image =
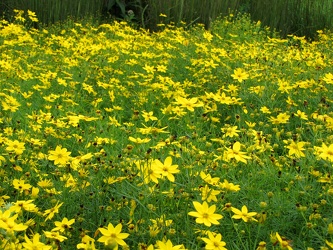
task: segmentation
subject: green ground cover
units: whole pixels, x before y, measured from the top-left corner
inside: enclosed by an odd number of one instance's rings
[[[318,40],[311,42],[302,37],[291,36],[282,40],[245,16],[235,18],[231,16],[214,22],[208,32],[201,25],[188,29],[164,25],[165,30],[155,33],[134,29],[124,21],[96,26],[89,24],[70,22],[43,30],[27,29],[28,24],[36,20],[33,14],[18,12],[14,23],[0,22],[0,145],[0,249],[194,249],[333,249],[333,220],[332,216],[333,194],[332,176],[333,148],[333,115],[332,108],[333,74],[332,33],[318,31]]]

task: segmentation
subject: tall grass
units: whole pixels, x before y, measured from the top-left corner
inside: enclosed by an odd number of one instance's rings
[[[126,18],[127,11],[134,10],[134,18],[127,19],[136,22],[141,26],[156,31],[161,23],[172,23],[179,24],[183,22],[190,25],[196,22],[203,23],[207,29],[209,28],[211,21],[220,15],[224,16],[229,13],[242,12],[248,12],[254,20],[260,20],[264,26],[268,26],[280,32],[283,37],[289,34],[294,34],[298,36],[305,36],[311,38],[315,37],[317,30],[333,28],[333,17],[330,10],[333,10],[333,0],[221,0],[170,0],[166,1],[148,0],[73,0],[69,1],[61,0],[49,0],[45,1],[37,0],[3,0],[0,4],[0,9],[1,13],[5,10],[20,9],[25,10],[29,9],[37,13],[39,20],[43,23],[49,24],[64,20],[70,16],[75,19],[79,19],[89,16],[99,17],[105,9],[112,10],[112,16],[118,7],[120,10],[120,18]],[[161,17],[161,13],[166,14]]]
[[[240,0],[217,0],[213,1],[199,0],[194,0],[190,1],[186,0],[177,0],[163,1],[147,0],[147,23],[147,27],[154,30],[159,24],[164,23],[168,23],[172,22],[176,24],[180,24],[182,22],[186,22],[187,24],[191,24],[195,22],[203,23],[208,28],[212,20],[216,19],[217,16],[221,15],[225,15],[236,10],[239,6]],[[167,15],[165,16],[167,17],[159,15],[161,14]]]
[[[48,24],[55,23],[61,21],[63,21],[70,17],[77,19],[83,18],[87,16],[99,16],[102,11],[104,1],[88,0],[73,0],[69,1],[61,0],[46,0],[48,1],[32,0],[27,1],[23,0],[11,0],[6,2],[5,6],[10,10],[16,9],[25,10],[30,10],[36,12],[39,19],[41,23]]]
[[[248,7],[248,10],[254,20],[260,20],[265,25],[280,31],[282,36],[285,36],[289,34],[294,34],[300,36],[314,37],[317,30],[324,29],[324,28],[331,29],[333,28],[333,18],[331,10],[333,9],[333,1],[329,0],[272,0],[268,1],[264,0],[241,1]]]

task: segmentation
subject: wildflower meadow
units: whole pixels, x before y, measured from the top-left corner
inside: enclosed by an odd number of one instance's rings
[[[66,22],[46,28],[34,29],[39,18],[31,11],[17,11],[12,21],[0,20],[0,249],[137,249],[141,250],[202,249],[222,250],[245,249],[333,249],[333,186],[332,182],[333,142],[333,73],[332,32],[318,30],[318,40],[309,41],[304,37],[290,35],[284,39],[245,15],[231,15],[215,20],[207,31],[200,23],[190,28],[162,23],[158,32],[136,29],[124,21],[97,25],[92,22]]]

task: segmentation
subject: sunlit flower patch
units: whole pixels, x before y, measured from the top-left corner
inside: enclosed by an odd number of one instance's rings
[[[331,32],[319,32],[318,40],[311,42],[302,37],[290,36],[285,40],[254,23],[246,16],[224,18],[213,23],[210,30],[204,30],[201,25],[188,29],[166,25],[164,30],[157,33],[134,29],[125,22],[98,25],[68,22],[48,29],[35,30],[27,24],[39,21],[34,13],[18,11],[12,23],[1,20],[0,25],[0,145],[0,249],[263,249],[328,249],[333,247],[333,188],[332,181],[333,143],[332,77],[333,71],[332,36]]]

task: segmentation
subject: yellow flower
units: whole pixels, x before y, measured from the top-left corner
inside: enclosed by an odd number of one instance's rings
[[[107,246],[114,246],[117,250],[119,244],[121,246],[126,246],[124,239],[125,239],[130,235],[127,233],[121,233],[122,228],[122,224],[119,223],[115,228],[111,223],[109,223],[107,228],[99,228],[99,231],[104,235],[98,239],[98,242],[102,242],[103,243]]]
[[[15,140],[13,141],[9,140],[5,143],[7,144],[6,150],[12,152],[13,152],[17,155],[21,155],[25,149],[24,145],[25,143],[17,141],[19,140]]]
[[[200,188],[202,199],[203,200],[207,200],[209,202],[213,200],[213,201],[217,202],[217,199],[216,195],[220,194],[220,191],[211,189],[212,188],[209,188],[207,184],[204,187]]]
[[[165,160],[164,163],[162,163],[157,159],[153,162],[157,165],[157,169],[160,171],[161,175],[167,177],[169,181],[174,182],[175,180],[175,178],[173,174],[180,172],[179,168],[178,170],[178,165],[172,165],[172,159],[169,155]]]
[[[149,142],[151,139],[147,138],[142,139],[140,138],[135,138],[130,136],[129,139],[131,141],[138,144],[141,144]]]
[[[198,102],[198,98],[194,97],[195,98],[188,99],[181,97],[177,97],[175,103],[181,105],[181,107],[187,108],[188,110],[193,112],[195,107],[199,107],[203,106],[203,103]]]
[[[237,129],[239,127],[235,126],[226,125],[224,128],[221,128],[221,131],[226,134],[223,135],[223,137],[231,137],[231,138],[235,136],[236,137],[240,136],[238,135],[238,131],[239,132],[241,131]]]
[[[23,180],[14,179],[13,182],[12,182],[15,189],[19,190],[20,194],[21,193],[24,191],[28,191],[32,186],[29,184],[25,183],[25,181]]]
[[[244,163],[247,163],[247,160],[245,159],[249,159],[252,157],[247,156],[245,152],[241,152],[240,150],[241,146],[241,143],[237,141],[233,144],[232,149],[228,148],[226,148],[227,150],[226,154],[227,160],[233,159],[233,158],[238,162],[240,161]]]
[[[65,148],[60,147],[62,146],[57,146],[55,150],[53,151],[49,151],[49,154],[48,158],[49,160],[53,160],[55,165],[66,165],[66,164],[69,160],[70,159],[69,154],[70,156],[71,152],[67,152],[67,149]]]
[[[224,182],[219,184],[219,186],[220,188],[235,192],[239,191],[240,189],[240,185],[236,185],[227,181],[228,180],[224,179]]]
[[[258,246],[256,250],[266,250],[266,242],[262,241],[258,244]]]
[[[137,167],[139,171],[139,173],[138,175],[142,177],[145,184],[149,183],[151,181],[158,183],[158,179],[161,178],[161,171],[158,169],[156,164],[154,164],[154,161],[150,159],[151,160],[145,161],[136,161],[135,164]]]
[[[305,155],[302,151],[306,150],[303,148],[306,143],[307,142],[296,142],[292,141],[288,146],[284,146],[289,149],[288,155],[290,156],[294,155],[298,158],[306,156]]]
[[[208,236],[208,238],[202,238],[202,239],[206,244],[205,249],[208,250],[227,250],[227,248],[225,248],[226,244],[223,240],[222,242],[222,235],[220,234],[215,234],[215,237],[212,232],[209,231],[207,234]]]
[[[245,80],[249,78],[249,74],[245,72],[242,68],[237,68],[234,70],[234,74],[230,75],[234,78],[233,79],[237,80],[241,83]]]
[[[68,220],[65,216],[61,222],[59,221],[55,221],[54,223],[56,227],[57,228],[55,228],[50,231],[58,231],[63,232],[67,229],[70,229],[72,224],[75,222],[75,219]]]
[[[52,219],[54,217],[55,213],[59,213],[59,209],[62,205],[64,203],[60,203],[58,206],[58,201],[56,205],[56,206],[50,209],[45,210],[43,216],[47,216],[45,220],[46,222],[48,219]]]
[[[204,224],[209,227],[213,224],[217,225],[219,224],[221,224],[217,221],[223,218],[223,216],[219,214],[215,214],[216,207],[217,206],[213,205],[209,207],[206,201],[205,201],[201,204],[198,202],[194,201],[193,204],[196,210],[195,212],[193,211],[188,213],[190,216],[197,217],[196,222],[196,223],[201,224],[203,223]]]
[[[329,249],[333,249],[333,243],[332,243],[327,240],[324,242],[331,248]]]
[[[18,216],[17,214],[11,217],[10,216],[11,211],[7,210],[2,214],[1,210],[0,217],[0,228],[1,228],[7,231],[7,233],[11,235],[14,234],[15,231],[23,231],[27,229],[28,227],[28,226],[21,223],[19,224],[18,225],[15,221]]]
[[[315,147],[315,151],[317,155],[318,154],[320,158],[325,159],[323,160],[328,160],[332,162],[333,162],[333,144],[331,144],[328,146],[327,147],[325,143],[324,144],[323,142],[321,147]]]
[[[157,117],[153,116],[153,112],[152,111],[148,112],[144,111],[142,113],[143,118],[144,116],[145,122],[148,122],[149,120],[154,121],[154,120],[158,120]]]
[[[34,250],[38,249],[43,250],[47,250],[53,248],[50,246],[48,246],[41,242],[40,241],[40,234],[36,233],[35,235],[34,233],[32,240],[30,239],[25,235],[25,242],[23,243],[22,244],[24,248],[24,249],[29,250]]]
[[[169,240],[166,241],[168,242],[157,241],[157,246],[159,247],[155,250],[173,250],[184,249],[183,245],[179,245],[173,246],[172,242]]]
[[[279,242],[281,249],[282,250],[286,250],[284,249],[291,250],[293,249],[290,244],[292,242],[289,240],[287,240],[283,238],[277,233],[275,234],[277,235],[275,235],[278,242]]]
[[[256,219],[252,218],[254,216],[258,213],[254,212],[248,212],[248,210],[246,206],[244,205],[241,210],[241,212],[239,209],[232,207],[231,209],[234,214],[232,217],[232,218],[237,219],[241,219],[245,222],[252,221],[256,221]]]
[[[271,123],[275,125],[280,124],[284,124],[288,123],[288,121],[290,117],[291,116],[285,113],[281,113],[276,117],[270,117],[270,119],[269,119]]]
[[[67,239],[67,237],[60,235],[59,232],[54,232],[56,231],[51,232],[47,231],[44,231],[45,236],[48,238],[54,239],[59,241],[62,242]]]
[[[303,112],[299,110],[298,110],[296,114],[294,115],[304,120],[308,120],[308,118],[306,114],[304,113],[306,112]]]
[[[82,238],[81,243],[77,244],[77,249],[85,249],[93,250],[97,249],[95,247],[95,242],[94,244],[95,240],[94,239],[87,235],[86,235]]]
[[[31,212],[37,212],[38,210],[38,209],[35,204],[31,203],[34,201],[32,200],[17,200],[9,209],[9,210],[15,212],[15,213],[19,213],[23,210]]]
[[[200,173],[200,177],[207,183],[215,186],[216,185],[219,183],[220,179],[219,177],[214,177],[214,178],[209,174],[205,174],[202,170]]]
[[[333,84],[333,74],[331,73],[326,73],[324,77],[323,78],[324,81],[328,84]]]

